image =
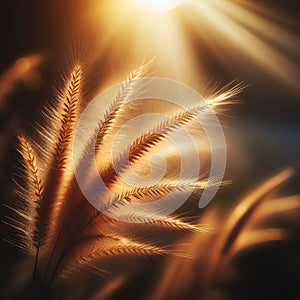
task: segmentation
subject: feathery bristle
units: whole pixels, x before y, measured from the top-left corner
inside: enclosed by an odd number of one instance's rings
[[[73,172],[71,168],[72,164],[71,157],[71,146],[73,134],[78,116],[78,107],[80,99],[80,84],[82,76],[82,73],[80,65],[75,65],[66,84],[64,91],[60,97],[61,112],[60,110],[57,114],[59,119],[54,126],[51,140],[53,147],[52,155],[49,158],[49,162],[47,178],[45,181],[45,190],[44,197],[41,203],[40,212],[41,220],[39,232],[42,238],[42,244],[51,242],[57,234],[58,227],[61,221],[60,220],[61,209],[65,200],[65,193],[72,176]],[[57,133],[57,137],[53,135]]]
[[[168,251],[156,246],[151,245],[142,243],[135,242],[126,238],[122,237],[114,236],[105,236],[102,235],[98,236],[93,236],[82,242],[78,242],[78,247],[71,252],[65,259],[66,265],[63,272],[69,272],[75,269],[87,267],[91,267],[103,258],[106,258],[111,256],[130,255],[160,255],[167,254]]]
[[[171,115],[168,119],[163,121],[149,132],[142,135],[133,141],[131,145],[128,150],[123,152],[116,161],[111,163],[109,167],[100,174],[103,179],[107,185],[113,183],[117,180],[118,176],[115,171],[117,168],[121,173],[128,169],[129,167],[128,163],[134,163],[152,148],[165,139],[170,135],[173,131],[181,126],[185,125],[201,115],[207,114],[209,110],[205,105],[197,105],[187,110]]]
[[[134,187],[128,191],[122,193],[119,197],[122,199],[129,201],[135,200],[139,200],[143,199],[147,197],[152,197],[163,196],[173,191],[181,192],[182,191],[201,189],[205,188],[206,184],[206,182],[190,182],[186,181],[180,182],[173,182],[168,181],[160,183],[152,186],[137,187]]]
[[[61,128],[60,126],[58,141],[55,148],[56,152],[56,157],[58,165],[62,168],[65,168],[66,163],[68,159],[68,155],[66,152],[70,145],[74,128],[77,118],[78,103],[80,99],[80,84],[82,75],[82,71],[80,65],[76,65],[71,73],[71,77],[66,87],[66,91],[62,97],[62,101],[63,105],[62,109],[62,113],[60,117],[61,123]]]
[[[224,105],[232,104],[233,103],[233,99],[238,95],[246,88],[245,84],[241,83],[235,84],[237,83],[233,82],[226,85],[221,89],[215,92],[212,92],[210,96],[205,97],[205,100],[213,107],[218,107]]]
[[[145,70],[147,66],[146,64],[142,65],[131,73],[123,84],[121,90],[118,91],[106,112],[102,123],[99,129],[98,134],[96,141],[95,148],[95,153],[101,150],[101,147],[103,144],[104,137],[107,136],[112,128],[113,124],[120,113],[129,96],[134,90],[135,80],[141,77]]]
[[[22,217],[24,221],[24,224],[28,238],[28,246],[31,252],[35,250],[32,249],[37,246],[38,242],[38,238],[37,225],[39,217],[38,212],[40,204],[43,198],[44,190],[44,185],[40,176],[40,169],[37,163],[37,156],[35,151],[27,140],[24,136],[19,136],[20,147],[19,151],[22,156],[24,161],[24,165],[27,177],[26,179],[27,187],[27,193],[23,198],[25,201],[25,208],[23,213],[19,210],[14,209],[18,212],[18,215]]]
[[[121,168],[121,173],[128,171],[132,164],[137,165],[156,147],[182,127],[190,125],[199,118],[208,118],[218,104],[238,92],[234,88],[208,104],[203,103],[175,111],[169,109],[167,118],[145,130],[131,144],[119,149],[120,155],[115,159],[106,155],[119,128],[134,112],[133,106],[128,105],[129,98],[135,96],[138,89],[137,80],[144,74],[147,63],[130,74],[110,103],[94,134],[86,144],[81,146],[79,158],[73,164],[72,143],[80,114],[88,103],[84,103],[83,78],[83,72],[80,63],[75,63],[62,91],[58,93],[56,106],[46,108],[44,112],[46,124],[38,129],[43,142],[35,150],[24,137],[20,137],[21,153],[24,158],[29,184],[26,188],[28,195],[28,208],[15,207],[10,210],[25,222],[10,217],[6,220],[21,233],[18,234],[26,237],[27,243],[20,243],[21,248],[30,246],[31,252],[35,254],[35,265],[33,275],[33,285],[37,274],[42,273],[41,288],[50,287],[59,274],[67,274],[83,267],[98,266],[102,260],[122,255],[155,255],[172,254],[182,256],[186,255],[159,245],[157,237],[147,239],[155,242],[148,243],[144,237],[138,241],[130,224],[112,219],[105,214],[111,209],[118,208],[120,213],[132,224],[136,223],[137,230],[150,229],[195,232],[209,231],[205,227],[191,224],[187,219],[176,216],[161,216],[161,210],[150,215],[143,212],[137,213],[128,212],[122,205],[127,201],[135,202],[148,202],[172,193],[176,194],[204,189],[208,183],[204,180],[185,178],[177,180],[175,172],[154,185],[135,186],[127,185],[121,180],[121,174],[117,174],[115,168]],[[82,169],[82,178],[92,192],[96,181],[90,173],[94,158],[96,159],[98,171],[106,185],[113,191],[114,198],[105,191],[100,192],[102,208],[100,212],[88,202],[80,188],[75,175],[78,168]],[[44,164],[43,173],[40,169],[39,163]],[[22,225],[31,223],[29,227],[22,227]],[[20,188],[19,195],[24,192]]]

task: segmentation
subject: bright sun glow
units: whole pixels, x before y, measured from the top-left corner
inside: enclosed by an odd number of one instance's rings
[[[173,9],[175,8],[183,2],[185,2],[182,0],[139,0],[137,1],[145,7],[155,11],[162,12],[168,11]]]
[[[92,10],[95,15],[94,21],[99,30],[103,42],[102,47],[111,47],[113,42],[115,51],[121,51],[115,56],[123,57],[125,48],[127,54],[126,59],[134,61],[138,59],[143,60],[145,55],[155,55],[155,68],[160,76],[170,78],[193,85],[196,78],[206,78],[214,69],[210,70],[206,69],[208,65],[206,61],[209,55],[217,60],[212,66],[229,69],[231,74],[237,74],[242,70],[251,79],[257,67],[261,71],[262,76],[267,76],[299,94],[300,90],[299,80],[300,76],[299,59],[300,37],[288,28],[295,28],[288,18],[256,1],[208,0],[105,0],[97,2],[100,7]],[[132,58],[127,58],[129,52]],[[205,83],[202,88],[205,92]],[[169,12],[177,8],[177,11]]]

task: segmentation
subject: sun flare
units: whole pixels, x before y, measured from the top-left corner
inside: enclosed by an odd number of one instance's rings
[[[286,17],[281,13],[264,4],[251,1],[213,0],[105,0],[97,1],[99,8],[91,10],[93,15],[93,21],[103,41],[102,47],[113,47],[115,52],[121,51],[116,56],[123,57],[124,49],[133,58],[127,60],[142,59],[149,54],[157,57],[155,67],[157,72],[160,76],[174,79],[192,85],[199,78],[213,77],[214,69],[208,69],[207,53],[216,59],[213,65],[217,68],[228,69],[232,74],[243,71],[250,81],[255,80],[253,76],[257,68],[261,75],[286,87],[298,95],[300,91],[299,80],[300,69],[298,64],[300,58],[299,51],[300,39],[294,31],[288,29],[294,27]],[[203,94],[206,87],[203,82]]]
[[[182,0],[137,0],[139,4],[140,4],[149,9],[158,12],[164,12],[169,11],[175,8],[183,2],[185,2]]]

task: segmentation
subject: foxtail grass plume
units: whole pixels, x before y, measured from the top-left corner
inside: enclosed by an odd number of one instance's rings
[[[72,147],[73,135],[80,115],[89,102],[85,97],[86,74],[80,62],[75,62],[70,73],[64,80],[64,88],[57,92],[55,101],[47,106],[43,111],[44,123],[36,127],[40,138],[34,138],[25,133],[19,135],[19,151],[23,165],[21,177],[17,187],[18,200],[7,204],[9,212],[5,222],[13,228],[15,235],[6,239],[31,255],[34,261],[32,268],[32,295],[42,295],[51,289],[55,283],[63,278],[67,278],[83,269],[101,270],[101,261],[109,259],[113,260],[119,256],[179,255],[185,256],[184,252],[178,252],[172,245],[175,239],[166,241],[159,240],[162,232],[199,232],[207,230],[204,226],[191,224],[188,218],[175,215],[149,221],[148,216],[142,213],[130,215],[126,210],[127,217],[132,223],[115,220],[94,208],[83,195],[75,178],[73,166],[80,169],[91,154],[86,150],[90,146],[83,143],[79,160],[72,163]],[[103,118],[99,119],[99,125],[94,136],[96,140],[93,155],[96,159],[99,175],[108,187],[115,193],[116,197],[113,202],[103,194],[101,200],[104,206],[118,205],[122,210],[122,201],[149,202],[175,191],[181,193],[187,190],[202,190],[207,182],[199,177],[198,182],[189,182],[188,177],[178,182],[177,177],[176,160],[172,160],[173,164],[161,181],[152,185],[141,185],[133,186],[126,184],[114,170],[116,164],[122,164],[122,153],[127,149],[120,149],[120,156],[113,158],[108,154],[116,133],[122,124],[138,113],[143,105],[148,106],[147,101],[141,100],[137,106],[127,103],[127,98],[139,89],[135,84],[137,79],[144,75],[150,65],[144,64],[129,75],[118,92],[103,108]],[[159,150],[166,157],[176,156],[165,144],[170,134],[176,134],[176,128],[183,126],[193,127],[194,116],[205,115],[200,105],[186,108],[186,110],[161,105],[157,108],[168,114],[168,121],[152,125],[129,145],[129,158],[130,166],[126,165],[123,170],[131,167],[142,174],[146,172],[145,159]],[[240,91],[241,85],[206,98],[211,108],[216,111],[220,105],[226,103]],[[94,178],[90,178],[89,169],[85,169],[84,178],[87,185],[92,188]]]

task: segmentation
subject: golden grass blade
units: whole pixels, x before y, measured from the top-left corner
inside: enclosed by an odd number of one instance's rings
[[[228,260],[233,259],[236,255],[241,253],[252,248],[257,247],[260,245],[265,245],[268,243],[272,243],[284,240],[288,238],[288,234],[285,229],[277,228],[270,228],[266,229],[261,229],[253,231],[242,232],[238,237],[236,241],[228,253]]]
[[[286,215],[287,213],[291,213],[292,211],[300,209],[300,197],[299,195],[295,195],[293,196],[283,197],[272,199],[266,199],[266,201],[262,203],[258,211],[254,215],[256,222],[266,222],[266,220],[269,220],[273,218],[279,218]]]
[[[219,238],[216,242],[215,250],[209,269],[207,276],[207,281],[213,281],[217,275],[219,267],[224,264],[228,263],[229,255],[234,247],[240,235],[242,234],[245,227],[249,222],[260,206],[270,193],[280,185],[289,179],[294,172],[293,169],[286,169],[264,183],[257,188],[242,200],[240,202],[235,208],[232,213],[228,215],[228,221],[224,224]]]
[[[293,169],[286,169],[277,175],[266,182],[256,189],[250,194],[243,199],[230,215],[224,229],[223,230],[223,234],[219,245],[220,256],[224,256],[229,251],[231,247],[234,243],[237,237],[245,225],[261,203],[269,193],[289,178],[290,178],[293,173]]]

